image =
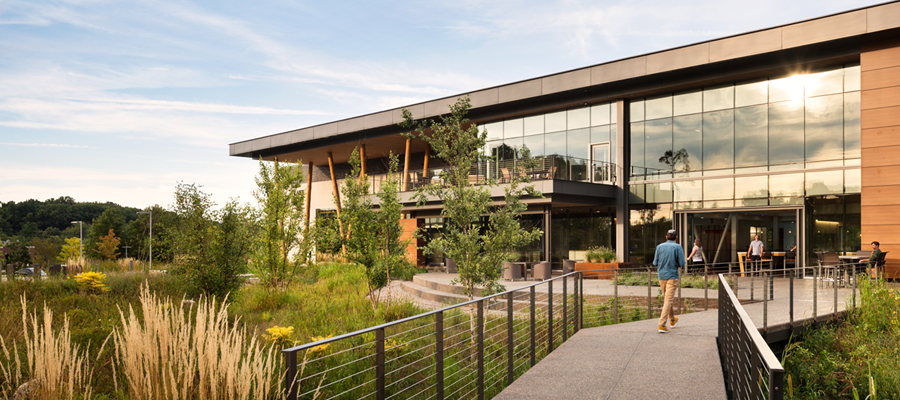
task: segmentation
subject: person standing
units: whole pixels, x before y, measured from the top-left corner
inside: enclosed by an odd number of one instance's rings
[[[762,241],[760,241],[760,234],[755,235],[755,239],[751,242],[747,252],[750,262],[759,261],[761,260],[761,256],[764,250],[764,245]]]
[[[694,244],[691,254],[687,257],[692,260],[692,264],[702,264],[704,261],[704,257],[703,253],[702,244],[699,238],[696,238]]]
[[[686,265],[685,257],[683,248],[675,242],[677,235],[677,231],[673,229],[668,231],[666,235],[666,242],[659,244],[656,249],[652,265],[658,267],[658,276],[660,287],[664,297],[664,303],[660,315],[658,333],[668,333],[669,329],[666,327],[667,319],[672,329],[676,326],[678,319],[674,312],[673,302],[676,289],[679,283],[679,268]]]

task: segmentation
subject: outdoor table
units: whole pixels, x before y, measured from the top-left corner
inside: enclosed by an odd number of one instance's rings
[[[513,262],[513,264],[518,265],[521,269],[523,279],[527,281],[527,271],[530,263],[532,266],[536,263],[532,262]]]
[[[841,262],[842,275],[847,273],[847,268],[850,267],[854,269],[858,267],[860,260],[868,260],[870,256],[860,255],[843,255],[838,257]]]

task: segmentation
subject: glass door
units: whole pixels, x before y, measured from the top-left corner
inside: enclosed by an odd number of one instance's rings
[[[613,170],[610,161],[610,145],[608,141],[603,143],[595,144],[591,145],[591,182],[598,183],[607,183],[612,182]]]

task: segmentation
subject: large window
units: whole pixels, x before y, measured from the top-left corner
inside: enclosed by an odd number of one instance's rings
[[[666,96],[634,100],[629,103],[631,135],[631,204],[656,203],[671,198],[677,208],[735,207],[801,203],[804,196],[849,194],[859,193],[860,121],[859,65],[850,65],[794,76],[714,87]]]

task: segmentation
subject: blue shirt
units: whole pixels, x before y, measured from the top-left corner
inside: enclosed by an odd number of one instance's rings
[[[679,279],[679,273],[678,268],[686,264],[683,248],[672,240],[669,240],[658,245],[655,252],[654,259],[652,264],[658,268],[658,280],[664,280]]]

